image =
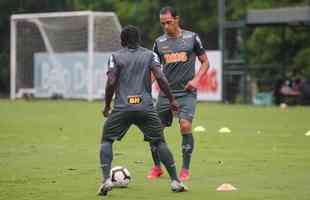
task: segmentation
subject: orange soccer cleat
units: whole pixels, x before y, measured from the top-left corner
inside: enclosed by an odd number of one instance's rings
[[[155,179],[159,177],[164,174],[164,172],[160,166],[153,166],[150,171],[147,177],[149,179]]]
[[[189,174],[190,176],[189,171],[190,170],[183,168],[182,169],[179,176],[181,181],[185,181],[189,179]]]

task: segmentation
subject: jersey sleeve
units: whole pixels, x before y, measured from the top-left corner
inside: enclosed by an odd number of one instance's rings
[[[157,44],[157,43],[155,40],[153,47],[153,52],[155,52],[155,53],[158,57],[159,58],[159,62],[161,62],[160,56]]]
[[[156,67],[161,67],[161,65],[159,57],[154,51],[152,54],[151,65],[149,66]]]
[[[117,70],[117,66],[115,62],[115,59],[113,55],[111,55],[108,60],[108,66],[107,73],[114,72],[118,71]]]
[[[199,56],[205,53],[205,49],[202,44],[200,37],[199,38],[198,34],[195,34],[194,39],[194,52],[195,52],[197,56]]]

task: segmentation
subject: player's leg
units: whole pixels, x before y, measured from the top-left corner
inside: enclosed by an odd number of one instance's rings
[[[163,128],[166,127],[171,126],[173,118],[173,116],[170,110],[170,105],[168,99],[163,97],[159,97],[158,100],[156,107],[156,109],[159,115],[160,121],[161,119],[161,124]],[[160,160],[160,156],[157,147],[151,143],[150,144],[150,148],[152,157],[154,164],[149,173],[147,176],[148,179],[154,179],[160,177],[164,172],[161,167]]]
[[[110,177],[110,173],[113,157],[113,143],[115,139],[120,140],[125,134],[129,128],[130,126],[130,121],[126,118],[127,113],[125,112],[118,112],[113,111],[109,117],[107,119],[104,124],[102,136],[100,148],[100,163],[102,171],[103,179],[98,191],[98,195],[105,196],[106,196],[108,192],[112,189],[112,183]]]
[[[112,190],[112,183],[110,177],[111,164],[113,159],[113,151],[112,149],[113,141],[109,140],[103,140],[100,147],[100,162],[103,176],[103,180],[98,190],[98,195],[105,196],[106,196],[109,191]]]
[[[182,180],[188,180],[189,178],[189,171],[191,159],[191,156],[194,149],[194,138],[192,132],[192,122],[186,119],[180,119],[180,128],[182,136],[182,156],[183,160],[182,167],[180,174],[181,181]]]
[[[177,175],[175,162],[173,156],[164,139],[164,138],[161,125],[160,120],[156,112],[154,111],[144,111],[146,112],[141,112],[140,119],[137,120],[136,124],[143,133],[144,135],[144,139],[149,142],[150,142],[152,146],[155,146],[158,151],[161,162],[163,163],[168,173],[171,180],[171,187],[172,191],[177,192],[182,192],[187,190],[187,188],[179,179]]]
[[[157,146],[161,161],[165,167],[168,173],[171,180],[171,190],[175,192],[180,192],[187,191],[188,189],[180,180],[177,175],[176,167],[174,159],[172,154],[165,141],[160,140],[158,141],[154,141],[150,142],[154,145]]]
[[[152,157],[154,163],[152,167],[147,176],[148,179],[154,179],[159,177],[163,175],[164,173],[163,169],[162,169],[160,161],[160,157],[158,149],[154,144],[150,143],[149,144],[150,148]]]
[[[180,130],[182,137],[182,156],[183,160],[182,167],[180,174],[181,181],[182,180],[188,180],[189,178],[189,172],[192,153],[194,149],[194,138],[192,132],[192,121],[195,113],[196,101],[196,97],[193,95],[189,95],[182,97],[178,98],[178,102],[180,103],[181,109],[179,115],[179,120]]]

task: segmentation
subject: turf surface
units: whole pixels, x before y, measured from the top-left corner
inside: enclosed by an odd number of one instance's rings
[[[122,165],[128,167],[132,175],[132,181],[128,189],[116,189],[109,193],[109,199],[124,199],[128,200],[145,199],[204,199],[217,200],[222,199],[269,200],[305,200],[310,198],[310,137],[304,135],[310,128],[310,108],[302,107],[290,107],[286,109],[281,109],[277,107],[260,107],[199,103],[194,126],[202,125],[206,128],[206,132],[194,133],[196,144],[192,162],[191,179],[186,183],[190,188],[190,192],[179,194],[170,192],[167,174],[157,180],[150,181],[145,178],[152,164],[147,142],[145,143],[137,128],[132,128],[122,142],[115,144],[114,149],[115,156],[113,165]],[[101,174],[98,162],[98,153],[102,122],[101,111],[101,103],[97,102],[93,103],[78,101],[14,101],[0,100],[0,200],[45,199],[71,200],[100,199],[96,194]],[[180,146],[181,138],[178,132],[178,126],[175,119],[174,125],[166,131],[167,140],[172,150],[179,169],[181,161]],[[237,191],[224,193],[216,192],[216,187],[223,183],[230,183],[237,187]],[[222,127],[228,127],[233,131],[224,135],[217,132]]]

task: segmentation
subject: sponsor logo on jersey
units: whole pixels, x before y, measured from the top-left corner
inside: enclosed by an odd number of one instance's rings
[[[162,49],[165,50],[169,50],[170,49],[169,46],[162,46]]]
[[[193,36],[192,32],[191,34],[185,34],[181,37],[184,39],[192,38]]]
[[[185,52],[176,52],[178,53],[174,53],[164,54],[165,63],[167,64],[171,63],[182,62],[186,62],[188,60],[187,53]]]
[[[163,42],[167,40],[167,38],[165,37],[161,37],[157,40],[160,42]]]
[[[141,96],[128,96],[127,99],[128,99],[128,103],[133,105],[137,104],[141,104],[142,103],[142,99]]]

